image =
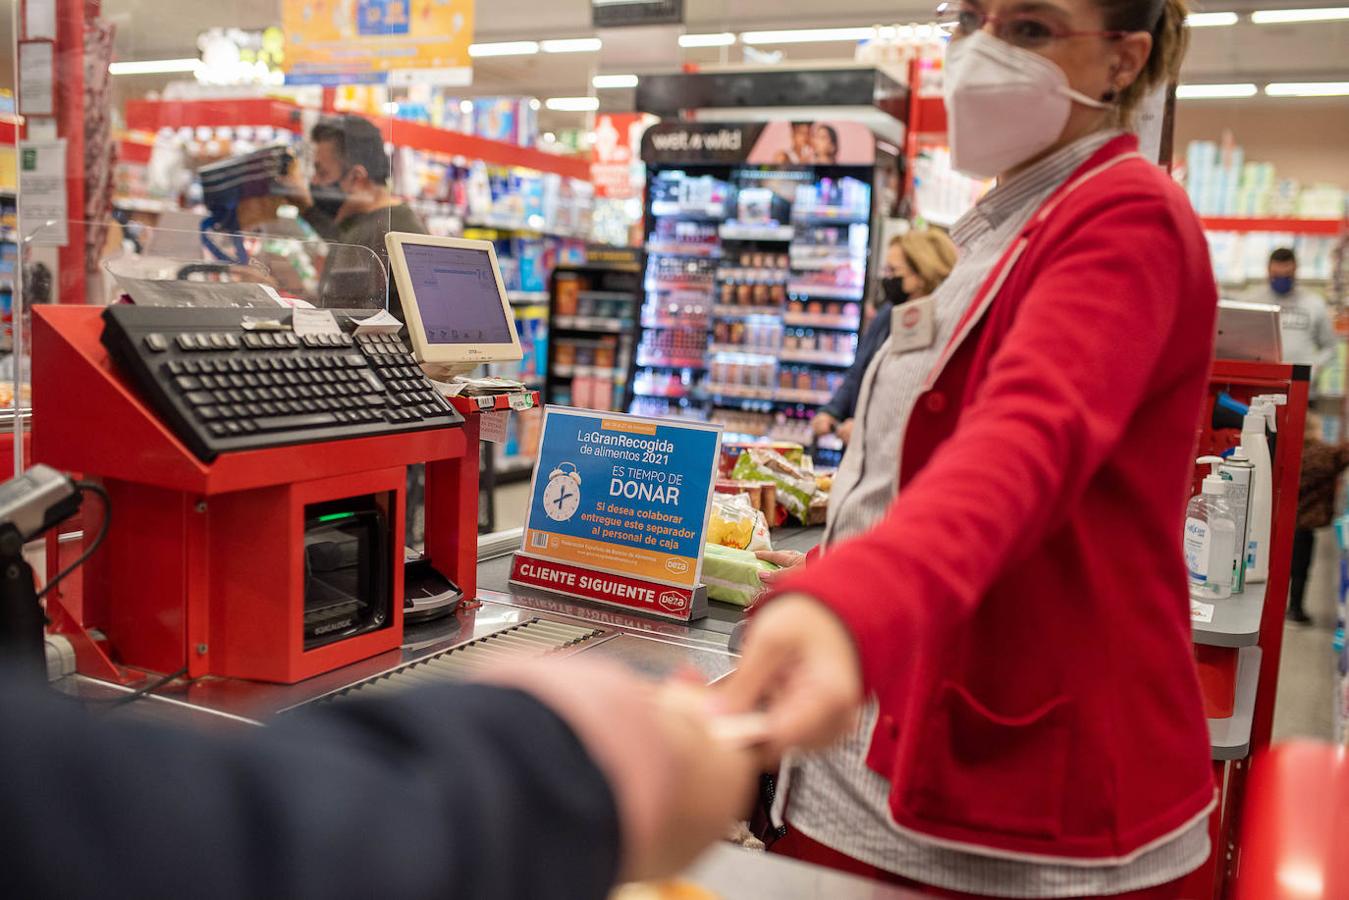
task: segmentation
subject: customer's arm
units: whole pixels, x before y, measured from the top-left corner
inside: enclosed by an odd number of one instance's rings
[[[1058,524],[1121,437],[1143,397],[1171,333],[1179,304],[1209,304],[1216,298],[1185,295],[1180,258],[1186,243],[1162,199],[1123,200],[1095,214],[1089,226],[1072,230],[1037,275],[972,404],[963,411],[957,429],[899,496],[884,519],[870,532],[836,546],[774,587],[775,594],[816,598],[843,623],[856,646],[864,687],[893,683],[914,656],[893,648],[929,646],[968,619],[997,576],[1012,560],[1034,548]],[[772,649],[794,638],[771,632],[760,664],[751,626],[741,670],[742,684],[732,694],[733,705],[756,701],[792,654]],[[857,685],[845,684],[839,691],[857,697]]]
[[[841,422],[854,418],[861,391],[862,383],[868,367],[878,351],[888,339],[891,327],[890,306],[886,305],[881,309],[862,335],[853,363],[848,370],[844,380],[831,399],[821,410]]]
[[[683,777],[718,780],[689,754],[710,749],[660,719],[644,690],[624,678],[550,669],[553,687],[538,691],[539,676],[514,676],[519,687],[483,685],[429,689],[377,701],[355,701],[285,718],[272,727],[208,736],[137,722],[94,718],[68,702],[0,683],[0,804],[7,819],[2,881],[13,896],[194,897],[602,898],[622,866],[638,874],[682,861],[651,845],[669,838],[656,814],[682,815]],[[608,731],[631,738],[626,745],[597,738],[596,714],[606,707]],[[628,752],[639,763],[636,771],[621,771],[616,759]],[[690,828],[705,842],[715,834],[705,821]]]

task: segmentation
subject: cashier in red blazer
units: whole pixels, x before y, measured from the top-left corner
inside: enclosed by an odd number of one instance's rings
[[[945,283],[894,330],[861,388],[856,431],[835,483],[824,552],[781,576],[749,625],[741,668],[722,697],[729,708],[767,707],[778,746],[828,749],[786,759],[777,793],[789,832],[777,849],[844,868],[966,894],[1022,897],[1177,896],[1180,880],[1209,857],[1206,820],[1215,803],[1207,731],[1191,652],[1189,614],[1180,539],[1194,437],[1211,360],[1217,297],[1204,234],[1184,194],[1126,131],[1140,102],[1176,73],[1184,45],[1184,0],[965,0],[943,14],[950,27],[944,86],[954,167],[998,182],[951,231],[962,255]]]

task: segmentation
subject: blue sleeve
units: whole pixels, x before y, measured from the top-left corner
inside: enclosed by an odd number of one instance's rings
[[[7,819],[2,882],[11,896],[104,897],[473,898],[477,900],[603,898],[617,876],[619,829],[614,798],[603,776],[563,720],[527,693],[488,686],[434,688],[380,701],[354,701],[281,718],[275,726],[205,734],[87,713],[68,700],[0,684],[0,805]]]
[[[860,397],[862,382],[871,361],[888,339],[890,334],[892,305],[885,304],[879,308],[875,317],[862,335],[854,361],[847,373],[844,381],[830,401],[821,409],[841,422],[854,417]]]

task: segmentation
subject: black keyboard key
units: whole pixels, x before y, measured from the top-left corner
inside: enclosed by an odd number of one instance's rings
[[[216,403],[228,404],[232,401],[227,391],[223,390],[216,390],[211,393]]]
[[[280,389],[285,399],[293,401],[300,398],[300,394],[295,387],[287,386]]]
[[[237,436],[243,434],[243,430],[238,422],[229,421],[224,423],[227,435],[232,436]]]
[[[203,373],[202,372],[200,361],[193,359],[183,361],[183,370],[188,374],[192,374],[194,375]]]
[[[261,369],[260,361],[254,357],[250,356],[245,358],[241,361],[244,372],[258,373]]]
[[[208,428],[211,434],[216,437],[223,437],[227,436],[227,431],[224,424],[219,422],[213,422],[208,425]]]
[[[245,371],[243,361],[234,356],[225,361],[229,372],[233,374],[238,374]]]
[[[238,389],[242,389],[247,386],[247,385],[244,379],[241,375],[228,375],[228,381],[231,388]]]
[[[258,429],[254,421],[250,419],[243,419],[238,423],[245,434],[255,433]]]
[[[299,360],[292,357],[287,357],[279,361],[281,364],[285,371],[292,372],[299,370],[300,366]]]
[[[176,343],[181,350],[185,352],[192,352],[198,349],[195,334],[179,334],[176,339]]]
[[[279,410],[276,404],[272,402],[264,402],[259,405],[262,412],[258,415],[274,416],[278,414]]]
[[[256,403],[262,399],[257,390],[250,388],[244,388],[243,394],[246,401],[250,403]]]
[[[144,340],[145,346],[153,352],[158,353],[166,352],[169,348],[169,342],[162,334],[156,333],[147,334]]]
[[[278,340],[277,335],[269,332],[265,332],[260,335],[262,347],[269,349],[279,349],[281,345]]]
[[[249,403],[246,408],[248,415],[255,417],[263,416],[267,414],[260,403]]]
[[[250,388],[255,388],[261,386],[262,383],[260,379],[257,375],[250,374],[246,374],[242,376],[245,385]]]
[[[228,349],[235,350],[239,349],[241,344],[239,337],[235,334],[231,333],[227,333],[223,336]]]
[[[334,414],[330,412],[321,412],[308,414],[274,417],[265,417],[257,419],[255,424],[260,431],[278,431],[322,426],[336,424],[337,420]]]
[[[185,398],[188,403],[194,406],[199,406],[210,405],[216,401],[212,394],[204,391],[194,391],[186,394]]]
[[[206,336],[210,347],[217,350],[224,350],[228,348],[224,334],[217,332],[213,332]]]
[[[245,398],[241,390],[229,390],[227,393],[232,403],[242,403],[246,402]]]
[[[243,338],[244,346],[250,349],[262,349],[264,345],[260,334],[254,333],[246,333]]]
[[[175,386],[182,392],[194,392],[200,390],[203,385],[201,380],[197,377],[184,375],[177,378],[174,381]]]
[[[228,411],[231,417],[236,418],[244,418],[250,414],[246,404],[236,404],[231,406]]]
[[[205,421],[213,421],[222,418],[222,414],[219,408],[215,406],[200,406],[195,410],[198,417]]]

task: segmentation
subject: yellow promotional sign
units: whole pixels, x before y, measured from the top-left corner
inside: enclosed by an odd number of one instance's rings
[[[471,64],[468,48],[473,36],[474,0],[283,0],[283,26],[286,38],[287,83],[336,85],[362,83],[410,84],[414,82],[453,86],[471,84]]]

